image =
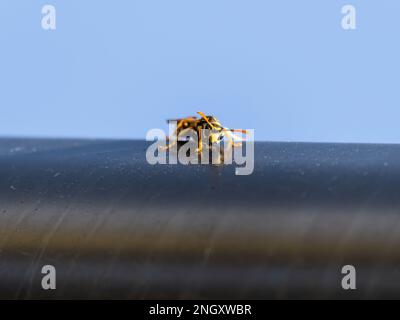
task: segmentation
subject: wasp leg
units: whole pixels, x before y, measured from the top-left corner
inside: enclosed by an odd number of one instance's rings
[[[179,139],[178,141],[179,136],[186,134],[186,133],[190,131],[188,130],[193,130],[190,128],[186,128],[179,132],[179,134],[177,134],[177,138],[175,139],[174,139],[173,143],[168,144],[168,146],[163,147],[159,147],[163,150],[167,150],[178,143]],[[169,137],[168,139],[170,139]]]
[[[201,153],[203,146],[201,134],[199,134],[198,137],[198,148],[195,150],[199,153]]]
[[[165,146],[161,146],[160,145],[159,150],[165,151],[169,149],[175,145],[177,144],[177,139],[176,139],[171,143],[167,143],[169,144]],[[171,140],[169,137],[167,141],[170,141]]]
[[[240,142],[235,143],[234,140],[237,139],[241,139],[241,138],[233,134],[229,131],[227,131],[227,136],[229,140],[230,146],[233,147],[239,147],[243,144]]]
[[[174,136],[178,136],[178,133],[181,128],[183,125],[185,119],[181,119],[177,124],[177,126],[174,132]],[[170,142],[167,146],[163,147],[159,147],[160,150],[165,151],[169,149],[178,143],[176,138],[172,144]],[[167,139],[168,141],[172,139],[169,136]]]
[[[234,146],[234,142],[230,134],[229,133],[228,131],[226,137],[227,137],[229,142],[228,143],[228,148],[230,149]]]

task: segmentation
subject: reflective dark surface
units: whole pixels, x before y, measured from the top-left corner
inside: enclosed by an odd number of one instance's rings
[[[5,298],[303,298],[354,297],[361,298],[400,297],[400,145],[286,143],[257,142],[255,146],[255,170],[251,176],[235,176],[235,165],[218,166],[202,165],[149,165],[144,157],[148,143],[141,141],[0,139],[0,297]],[[357,272],[357,290],[351,292],[341,289],[341,267],[347,264],[355,265]],[[57,289],[52,291],[41,290],[41,267],[46,264],[55,265],[57,272]]]

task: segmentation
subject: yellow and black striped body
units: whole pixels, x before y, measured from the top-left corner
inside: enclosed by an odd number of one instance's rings
[[[235,146],[237,145],[233,142],[233,137],[235,137],[231,132],[239,132],[246,133],[246,130],[236,129],[231,129],[223,127],[217,118],[213,116],[207,116],[201,112],[197,112],[202,116],[199,118],[194,116],[178,119],[171,120],[167,120],[167,122],[177,122],[177,125],[174,134],[177,138],[181,134],[185,133],[190,129],[196,131],[198,138],[198,151],[201,151],[203,147],[202,134],[202,130],[205,129],[209,130],[208,141],[207,146],[212,146],[213,144],[220,143],[226,135],[228,137],[230,145]]]

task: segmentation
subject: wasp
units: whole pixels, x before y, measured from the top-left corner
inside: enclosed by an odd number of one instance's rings
[[[243,141],[242,138],[234,134],[234,132],[239,132],[243,134],[247,134],[247,131],[242,129],[231,129],[223,126],[217,118],[213,116],[207,116],[202,112],[197,112],[201,117],[194,116],[178,119],[171,119],[167,120],[168,123],[173,122],[177,123],[174,134],[177,137],[186,133],[190,130],[194,130],[197,134],[198,140],[198,145],[197,152],[201,153],[204,144],[207,147],[212,147],[212,145],[220,143],[227,136],[229,147],[236,147],[241,146],[241,142],[237,142],[238,140]],[[204,142],[202,136],[202,129],[208,129],[210,133],[208,138],[208,142]],[[167,146],[163,148],[165,150],[170,148],[177,143],[177,139],[173,139],[175,140]],[[170,136],[167,140],[172,140]]]

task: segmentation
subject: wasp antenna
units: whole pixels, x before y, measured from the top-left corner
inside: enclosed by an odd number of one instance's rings
[[[224,128],[223,131],[235,132],[239,132],[245,134],[247,134],[247,130],[239,129],[234,129]]]
[[[233,132],[239,132],[245,134],[249,133],[246,131],[248,130],[238,129],[232,129]]]
[[[196,112],[200,115],[201,115],[202,118],[210,125],[212,129],[215,129],[213,125],[211,124],[206,116],[203,112],[200,111]]]
[[[243,138],[236,135],[231,132],[231,130],[227,130],[228,136],[229,136],[235,140],[245,141]]]

